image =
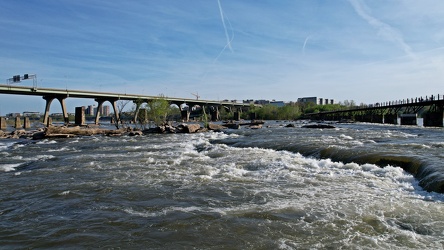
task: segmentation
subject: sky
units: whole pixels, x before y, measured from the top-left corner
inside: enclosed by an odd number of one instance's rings
[[[315,96],[339,101],[352,100],[356,103],[372,103],[431,95],[444,94],[444,1],[440,0],[259,0],[171,0],[167,1],[141,0],[118,1],[114,0],[13,0],[0,0],[0,83],[5,84],[13,75],[36,74],[38,87],[84,90],[190,98],[197,94],[204,100],[236,100],[257,99],[295,101],[299,98]],[[17,96],[0,94],[0,116],[13,112],[33,111],[44,112],[45,102],[41,97]],[[93,100],[67,98],[68,112],[73,112],[75,107],[96,104]],[[50,112],[60,112],[59,104],[53,102]],[[32,87],[33,82],[29,80],[15,84]]]

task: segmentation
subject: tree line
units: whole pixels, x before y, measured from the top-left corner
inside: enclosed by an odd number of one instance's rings
[[[258,106],[251,105],[248,111],[241,113],[241,119],[248,120],[252,118],[260,120],[295,120],[301,118],[304,114],[347,109],[356,106],[354,101],[346,101],[335,104],[317,105],[314,103],[309,102],[305,103],[291,102],[281,107],[269,104]],[[147,103],[140,100],[138,105],[140,109],[139,108],[137,123],[143,127],[157,126],[168,121],[177,121],[181,119],[180,109],[174,105],[170,105],[168,101],[162,96],[159,96],[158,98]],[[124,107],[127,103],[122,103],[119,105],[119,111],[121,118],[128,117],[126,118],[134,117],[136,111],[136,107],[132,107],[129,111],[123,112]],[[221,120],[233,120],[234,116],[233,112],[228,109],[223,108],[219,108],[219,115]],[[206,111],[202,109],[198,115],[197,121],[208,122],[209,116]]]

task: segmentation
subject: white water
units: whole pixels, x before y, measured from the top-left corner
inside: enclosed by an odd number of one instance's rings
[[[163,135],[136,137],[89,137],[44,141],[16,146],[12,143],[0,148],[0,155],[6,162],[0,163],[1,198],[0,203],[2,216],[0,242],[22,247],[66,247],[107,248],[111,247],[136,248],[176,248],[298,249],[302,248],[385,249],[425,248],[434,249],[444,248],[444,226],[443,195],[424,191],[413,176],[398,167],[390,166],[383,168],[370,164],[343,163],[304,157],[299,153],[254,147],[237,148],[222,144],[213,144],[212,140],[226,140],[255,141],[255,132],[240,135],[219,133]],[[360,138],[346,130],[338,130],[339,134],[325,134],[320,139],[335,146],[350,148],[373,144],[374,135]],[[411,137],[415,134],[389,132],[394,137]]]

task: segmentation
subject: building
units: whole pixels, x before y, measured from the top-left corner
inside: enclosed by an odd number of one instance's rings
[[[323,105],[330,104],[334,104],[334,99],[323,98],[315,97],[304,97],[302,98],[298,98],[298,103],[315,103],[317,105]]]
[[[104,116],[109,116],[110,114],[110,106],[107,105],[103,105],[101,109],[101,115]]]
[[[25,111],[24,113],[23,111],[23,116],[26,117],[32,117],[30,116],[40,117],[41,115],[41,113],[39,112],[35,112]]]
[[[285,105],[284,101],[276,101],[274,100],[272,101],[268,104],[279,107],[284,107]]]

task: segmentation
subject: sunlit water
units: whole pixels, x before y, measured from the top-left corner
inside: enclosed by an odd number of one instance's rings
[[[0,140],[0,248],[43,248],[204,249],[438,249],[444,248],[444,194],[424,190],[436,187],[440,189],[444,142],[443,129],[355,124],[337,125],[337,129],[324,129],[284,128],[285,123],[267,122],[264,128],[257,130],[246,129],[228,130],[223,133],[178,134],[112,137],[97,136],[36,141],[20,140]],[[396,166],[396,162],[419,169],[415,176]],[[367,162],[379,162],[381,166]]]

